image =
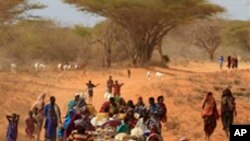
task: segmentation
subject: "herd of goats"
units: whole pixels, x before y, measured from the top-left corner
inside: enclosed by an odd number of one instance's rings
[[[60,63],[58,64],[57,65],[56,69],[57,71],[61,71],[78,70],[84,70],[85,73],[86,65],[87,64],[79,64],[75,63],[75,64],[64,63]],[[35,63],[33,66],[33,70],[36,72],[44,71],[46,69],[46,65],[42,63]],[[14,73],[15,72],[17,72],[17,64],[11,63],[10,66],[10,71]],[[164,75],[165,74],[161,72],[157,72],[156,70],[155,75],[158,79],[161,79]],[[150,80],[152,76],[152,72],[151,71],[147,71],[146,76],[147,79]]]
[[[76,64],[63,63],[59,63],[57,66],[57,70],[60,71],[75,70],[80,70],[85,68],[86,64],[81,64],[81,65],[74,63]],[[45,70],[46,66],[45,64],[41,63],[35,63],[33,66],[33,70],[37,72]],[[17,64],[13,63],[11,63],[10,66],[10,71],[12,72],[16,72],[18,68],[16,67],[18,67]]]

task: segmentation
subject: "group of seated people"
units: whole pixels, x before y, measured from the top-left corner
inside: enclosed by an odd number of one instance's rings
[[[122,97],[118,96],[112,97],[107,101],[103,103],[99,112],[96,112],[94,106],[86,103],[84,98],[82,98],[77,94],[74,99],[69,102],[68,107],[68,111],[66,115],[64,120],[63,125],[58,132],[58,138],[62,140],[73,141],[80,141],[103,140],[114,140],[129,141],[127,140],[136,141],[162,141],[161,130],[161,122],[167,122],[167,109],[164,103],[164,97],[160,95],[157,99],[157,103],[153,97],[149,97],[149,105],[147,106],[145,105],[142,97],[139,97],[135,105],[132,100],[125,101]]]

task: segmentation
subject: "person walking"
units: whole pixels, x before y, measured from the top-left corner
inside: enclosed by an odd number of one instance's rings
[[[221,102],[221,117],[223,126],[223,130],[224,130],[227,136],[229,136],[229,128],[231,124],[232,126],[234,119],[234,117],[237,116],[236,105],[235,101],[235,97],[232,94],[231,90],[228,88],[224,89],[223,92]]]
[[[221,71],[222,70],[224,61],[224,57],[222,56],[220,56],[218,60],[220,67]]]
[[[219,116],[216,104],[215,98],[214,98],[212,93],[210,92],[209,91],[205,97],[202,107],[202,116],[204,123],[205,140],[208,141],[209,141],[211,136],[214,131],[214,130],[216,127],[217,123],[216,121],[219,117]]]

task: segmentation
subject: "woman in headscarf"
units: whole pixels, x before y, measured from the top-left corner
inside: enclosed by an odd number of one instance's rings
[[[36,132],[37,136],[37,140],[40,140],[40,135],[44,119],[43,110],[44,112],[45,103],[45,99],[46,95],[47,94],[43,93],[39,95],[36,102],[31,106],[31,110],[34,114],[34,118],[35,118],[37,123]]]
[[[91,124],[90,120],[91,122],[90,114],[87,108],[83,109],[81,109],[80,113],[76,113],[71,119],[70,122],[67,127],[65,131],[64,137],[67,138],[68,138],[72,131],[75,130],[76,130],[77,126],[81,126],[85,127],[86,131],[94,131],[95,129],[95,127]]]
[[[130,107],[127,111],[126,116],[125,114],[125,119],[126,117],[128,119],[128,123],[131,130],[132,129],[136,126],[138,120],[135,118],[134,114],[134,110],[131,108]]]
[[[233,96],[231,91],[229,87],[224,90],[223,91],[222,97],[221,100],[221,118],[223,126],[223,130],[224,130],[227,136],[229,136],[229,128],[232,123],[233,125],[234,118],[237,114],[236,107],[235,97]]]
[[[206,140],[209,141],[210,139],[211,134],[213,133],[215,128],[216,128],[216,121],[219,117],[218,112],[216,105],[216,103],[215,98],[214,98],[212,93],[210,92],[209,91],[205,97],[202,107],[202,117],[204,121],[204,125],[205,137]]]
[[[138,113],[140,118],[141,117],[142,117],[146,114],[147,110],[145,105],[143,101],[143,98],[141,97],[139,97],[137,102],[135,106],[135,113]]]

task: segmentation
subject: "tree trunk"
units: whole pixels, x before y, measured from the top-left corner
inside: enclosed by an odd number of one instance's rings
[[[106,59],[107,67],[110,68],[111,67],[112,59],[111,53],[111,49],[110,46],[107,50],[106,55]]]
[[[209,53],[210,61],[213,62],[214,60],[214,53],[212,52]]]
[[[143,66],[147,65],[147,64],[151,59],[154,47],[153,45],[145,44],[140,44],[137,46],[136,53],[136,54],[133,59],[133,65],[138,66]]]
[[[163,55],[162,48],[162,41],[160,41],[158,45],[157,43],[157,49],[160,55],[162,63],[166,63],[170,61],[168,56],[167,55]]]

